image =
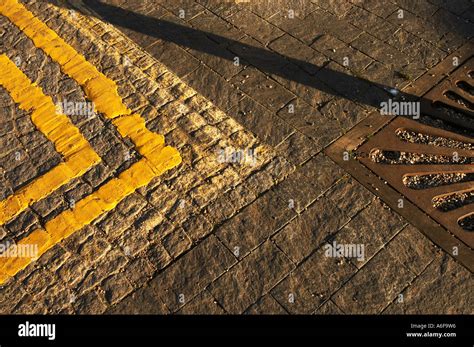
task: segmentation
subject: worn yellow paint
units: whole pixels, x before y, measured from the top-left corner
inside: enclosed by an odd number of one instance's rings
[[[96,110],[112,120],[121,135],[128,137],[134,142],[139,153],[148,159],[151,166],[161,162],[157,159],[161,150],[164,146],[164,137],[148,130],[142,117],[132,114],[131,110],[126,107],[118,93],[118,89],[116,83],[98,71],[96,67],[88,61],[45,24],[38,19],[21,4],[16,0],[3,0],[3,4],[0,4],[0,13],[7,17],[27,35],[37,47],[41,49],[60,65],[62,72],[75,80],[83,89],[87,97],[94,102]],[[175,155],[179,158],[177,151]]]
[[[0,13],[8,18],[14,24],[54,61],[58,63],[63,73],[75,80],[83,89],[88,99],[94,102],[96,110],[109,118],[122,136],[130,138],[142,158],[128,169],[109,181],[94,192],[76,203],[74,208],[65,211],[44,225],[44,229],[35,230],[26,238],[19,242],[38,245],[39,256],[62,240],[91,222],[102,214],[113,209],[123,198],[149,183],[153,178],[178,165],[182,161],[179,153],[175,148],[165,145],[163,136],[148,130],[142,117],[134,114],[125,105],[119,95],[116,83],[105,76],[46,25],[37,18],[16,0],[3,0],[0,4]],[[81,134],[70,129],[65,136],[61,136],[61,130],[65,123],[54,123],[50,114],[51,109],[47,106],[40,106],[34,119],[43,120],[38,128],[56,140],[57,148],[68,154],[70,165],[56,167],[56,173],[42,182],[43,185],[57,177],[57,181],[78,170],[85,163],[82,155],[87,149],[84,144],[75,144]],[[32,262],[32,258],[0,258],[0,285]],[[0,207],[0,212],[12,210],[25,203],[21,198],[12,199],[9,208]],[[24,105],[31,106],[31,97],[37,97],[37,91],[32,91],[21,99]],[[68,145],[67,138],[72,138],[77,150]]]
[[[34,125],[54,144],[56,149],[62,156],[64,161],[45,174],[0,202],[0,224],[3,224],[24,210],[31,204],[43,198],[70,180],[83,174],[93,165],[99,162],[100,158],[79,131],[70,121],[67,116],[58,113],[51,97],[45,95],[39,87],[33,84],[23,72],[5,55],[0,55],[0,85],[8,91],[14,101],[18,104],[20,109],[31,112],[31,118]],[[76,159],[80,157],[80,162]]]

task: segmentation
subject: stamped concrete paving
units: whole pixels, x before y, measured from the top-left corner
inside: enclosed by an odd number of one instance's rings
[[[375,109],[379,100],[387,97],[381,86],[404,88],[473,36],[472,4],[468,1],[287,1],[236,3],[225,1],[87,1],[21,1],[39,18],[106,76],[116,82],[125,105],[145,118],[148,129],[165,136],[166,142],[179,150],[183,163],[128,197],[113,210],[61,242],[1,287],[0,306],[1,313],[306,313],[329,314],[354,313],[474,313],[472,274],[387,207],[322,153],[323,149]],[[129,139],[124,139],[102,114],[69,116],[103,161],[35,204],[0,228],[1,241],[20,239],[127,169],[140,158]],[[1,112],[0,197],[5,198],[61,160],[51,143],[41,137],[4,89],[0,89]],[[5,54],[54,101],[86,102],[84,91],[10,21],[0,15],[0,54]],[[343,244],[365,244],[365,260],[326,257],[323,246],[332,241]],[[252,154],[248,161],[223,160],[222,151]]]

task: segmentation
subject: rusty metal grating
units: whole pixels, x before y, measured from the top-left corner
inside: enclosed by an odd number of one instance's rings
[[[468,42],[431,69],[403,90],[405,97],[411,100],[416,99],[421,102],[421,113],[438,119],[469,131],[474,131],[474,43]]]
[[[474,44],[467,43],[425,74],[404,90],[407,99],[420,102],[423,117],[437,118],[443,121],[439,128],[431,126],[410,119],[398,116],[383,116],[375,112],[365,119],[326,149],[325,153],[354,177],[438,245],[454,257],[474,273],[474,86]]]
[[[330,146],[325,152],[330,157],[387,204],[420,230],[436,244],[455,257],[473,273],[474,270],[474,139],[445,130],[431,127],[403,117],[386,117],[374,112],[344,136]]]
[[[474,249],[474,221],[470,222],[470,218],[474,217],[474,189],[474,140],[451,132],[427,126],[405,118],[397,117],[358,149],[356,153],[358,160],[376,174],[388,182],[398,191],[469,246]]]
[[[429,115],[457,125],[467,129],[474,130],[474,57],[471,57],[461,65],[441,82],[423,96],[422,103],[422,112]]]

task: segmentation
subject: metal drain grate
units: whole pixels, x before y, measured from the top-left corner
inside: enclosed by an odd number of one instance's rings
[[[474,101],[473,89],[474,83],[474,43],[468,42],[431,69],[403,90],[407,98],[411,100],[415,97],[421,104],[421,113],[438,119],[469,131],[474,130],[474,111],[473,107]]]
[[[474,232],[469,232],[469,224],[460,225],[470,216],[474,214],[474,201],[463,199],[464,194],[474,193],[474,140],[443,130],[426,126],[405,118],[396,118],[364,144],[357,149],[357,157],[359,161],[387,182],[411,201],[472,248],[474,248]],[[451,208],[441,208],[451,203]]]
[[[388,117],[373,113],[344,136],[330,146],[325,152],[335,161],[393,209],[403,216],[439,246],[456,258],[472,272],[474,271],[474,139],[448,131],[421,124],[413,120],[401,117]]]
[[[471,57],[440,83],[423,96],[421,106],[422,112],[429,115],[468,129],[474,130],[474,57]]]

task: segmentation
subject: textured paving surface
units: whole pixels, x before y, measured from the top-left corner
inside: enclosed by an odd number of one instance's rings
[[[165,136],[165,142],[180,151],[182,163],[124,199],[113,209],[59,243],[0,287],[0,313],[326,313],[474,313],[472,274],[387,207],[322,153],[323,149],[375,109],[378,101],[386,95],[381,86],[404,88],[473,36],[472,5],[470,1],[285,1],[242,3],[211,1],[141,1],[84,1],[104,19],[52,1],[23,1],[29,10],[118,86],[118,93],[127,107],[144,117],[149,130]],[[0,227],[1,242],[25,237],[124,171],[141,158],[130,140],[120,135],[110,120],[99,112],[96,116],[72,115],[68,117],[103,160],[85,173],[30,206]],[[0,199],[6,198],[62,161],[53,144],[34,128],[28,112],[21,111],[5,89],[0,89]],[[29,79],[37,83],[55,101],[86,102],[84,90],[7,18],[0,15],[0,54],[6,54]],[[327,257],[323,246],[333,242],[365,245],[365,259]],[[236,161],[221,153],[243,153],[252,160]]]

